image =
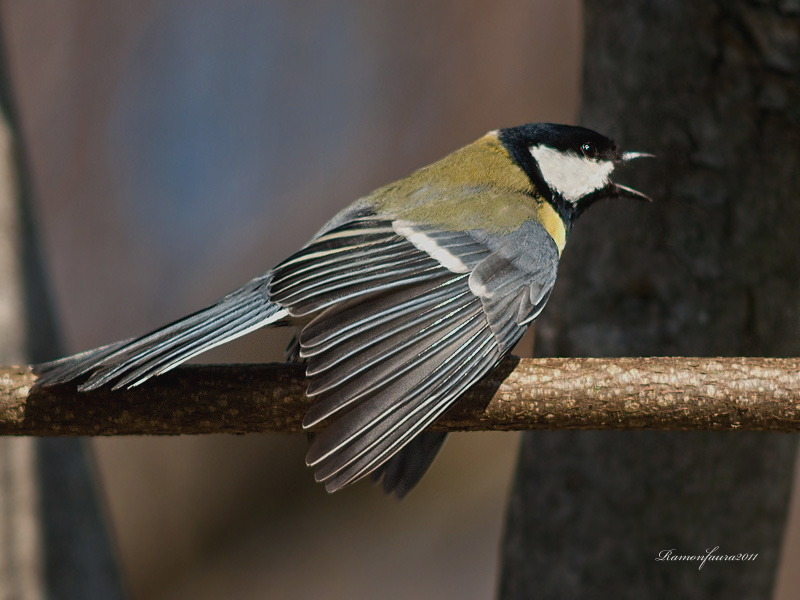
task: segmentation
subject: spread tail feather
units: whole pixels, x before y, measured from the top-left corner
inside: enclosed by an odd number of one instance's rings
[[[163,373],[201,353],[264,326],[275,323],[288,316],[288,312],[278,305],[269,301],[267,289],[269,278],[265,276],[253,280],[211,306],[172,323],[144,336],[112,344],[47,363],[36,365],[33,371],[40,375],[36,385],[53,385],[68,382],[89,373],[89,378],[78,387],[82,391],[95,389],[114,381],[114,389],[136,386],[150,378]]]

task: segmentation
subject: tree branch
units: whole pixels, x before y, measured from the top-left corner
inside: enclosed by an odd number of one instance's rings
[[[496,371],[473,388],[435,424],[439,430],[616,429],[707,430],[751,430],[800,431],[800,359],[750,358],[715,358],[515,359],[506,360]],[[167,435],[207,433],[286,432],[301,431],[302,417],[310,402],[304,395],[306,384],[302,365],[241,365],[185,366],[130,390],[101,390],[79,394],[73,385],[32,389],[36,377],[29,368],[0,368],[0,435]]]

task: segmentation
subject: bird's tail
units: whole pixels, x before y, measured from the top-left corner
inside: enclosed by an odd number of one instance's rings
[[[388,494],[395,493],[398,499],[402,499],[420,480],[430,466],[444,443],[447,433],[434,431],[423,431],[404,446],[386,462],[381,465],[371,473],[372,480],[377,483],[383,476],[383,489]]]
[[[254,280],[223,298],[213,305],[141,337],[118,342],[54,361],[33,366],[39,377],[37,385],[53,385],[68,382],[88,374],[89,378],[78,387],[82,391],[92,390],[113,382],[113,389],[136,386],[154,376],[161,374],[205,351],[264,326],[276,323],[288,315],[287,310],[268,300],[269,275]]]

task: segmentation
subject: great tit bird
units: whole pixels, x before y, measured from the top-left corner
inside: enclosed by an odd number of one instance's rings
[[[291,325],[299,329],[289,357],[305,361],[309,396],[314,400],[303,421],[305,429],[328,423],[312,440],[306,461],[330,493],[371,473],[376,481],[382,477],[385,490],[402,498],[419,480],[441,447],[446,434],[425,431],[463,392],[498,365],[544,308],[555,283],[558,263],[574,221],[592,202],[621,195],[646,200],[644,195],[609,179],[616,166],[646,154],[620,151],[613,141],[591,130],[573,126],[539,123],[493,131],[442,159],[360,199],[331,219],[304,247],[264,275],[259,276],[211,306],[143,336],[126,340],[38,366],[38,385],[55,385],[79,379],[81,391],[112,384],[114,389],[137,386],[207,350],[265,326]]]

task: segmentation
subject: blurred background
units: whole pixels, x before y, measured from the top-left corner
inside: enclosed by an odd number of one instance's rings
[[[338,2],[271,0],[188,1],[28,0],[0,4],[35,188],[36,211],[58,313],[69,353],[140,334],[208,304],[288,256],[333,214],[356,198],[431,161],[493,129],[533,121],[576,122],[579,95],[581,25],[579,0],[547,1]],[[99,469],[127,583],[134,599],[307,597],[486,598],[493,595],[503,515],[518,439],[514,434],[454,434],[419,487],[400,503],[366,482],[329,497],[304,466],[305,437],[270,435],[95,439]],[[203,355],[202,362],[260,362],[281,360],[287,333],[266,331]]]
[[[6,0],[0,6],[34,182],[37,218],[61,325],[70,353],[140,334],[204,306],[288,256],[336,211],[361,195],[434,160],[490,130],[531,121],[576,122],[580,88],[581,20],[579,0],[394,2],[254,0],[104,0]],[[134,599],[223,598],[488,598],[494,593],[502,521],[518,440],[515,434],[454,434],[418,488],[401,503],[365,482],[329,497],[304,466],[305,437],[270,435],[94,439],[99,471],[126,581]],[[204,362],[260,362],[281,360],[288,332],[257,333],[201,357]],[[800,524],[796,495],[776,599],[795,597]],[[517,354],[530,353],[530,339]]]

